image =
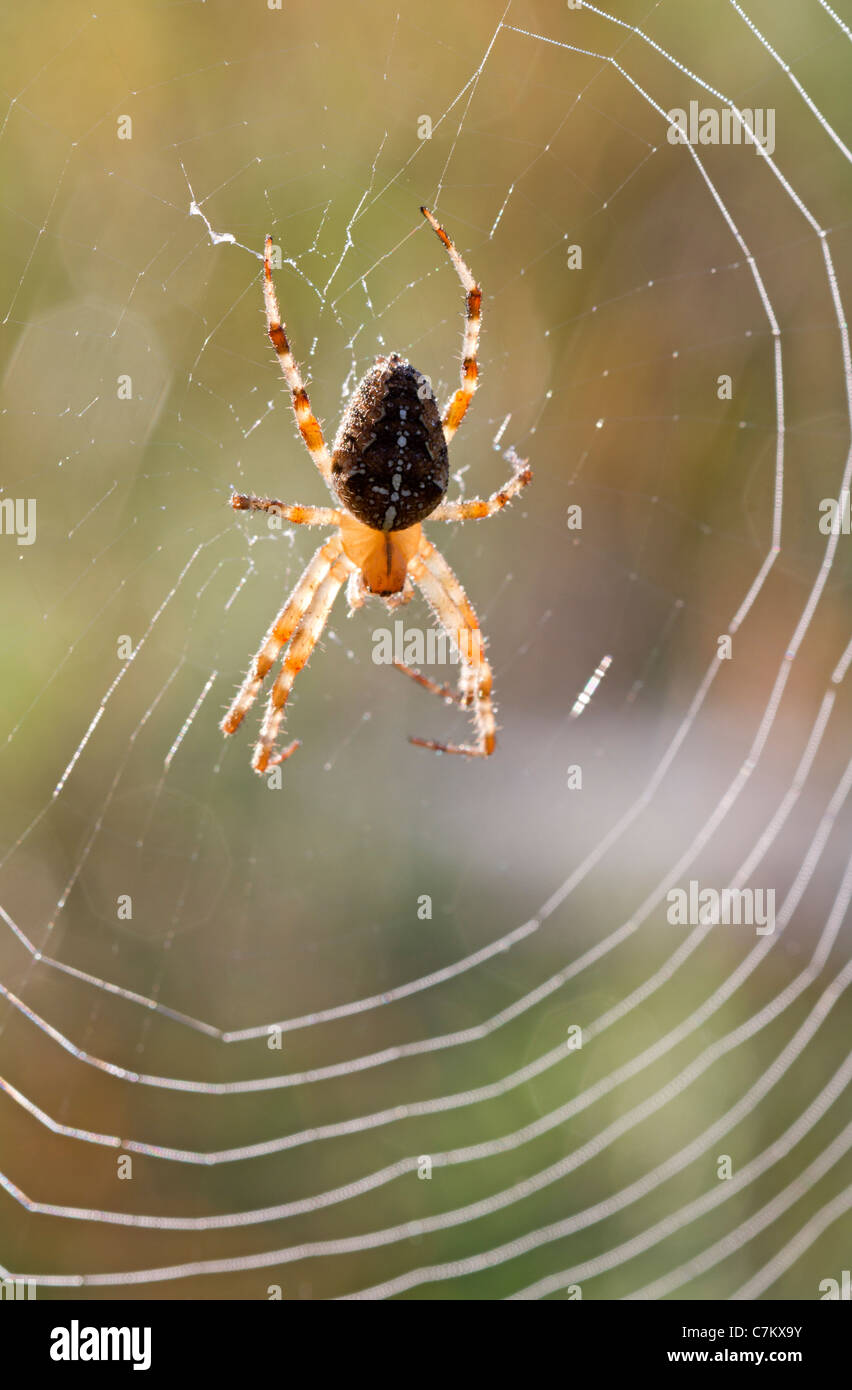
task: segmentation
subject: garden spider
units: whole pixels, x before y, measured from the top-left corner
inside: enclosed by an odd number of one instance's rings
[[[444,229],[425,206],[421,211],[445,247],[466,292],[466,315],[461,382],[441,418],[429,380],[396,354],[378,358],[350,397],[330,455],[282,324],[271,272],[271,237],[265,238],[264,295],[268,331],[291,394],[296,420],[307,449],[340,508],[292,504],[235,493],[229,501],[235,510],[260,510],[297,524],[335,526],[336,531],[315,553],[268,632],[220,728],[233,735],[256,698],[265,677],[285,647],[282,667],[271,689],[252,763],[258,774],[288,758],[298,746],[298,740],[276,755],[273,751],[289,694],[320,636],[345,580],[350,611],[361,607],[368,595],[382,598],[389,610],[409,602],[416,584],[458,652],[461,665],[458,695],[398,663],[399,668],[427,689],[474,711],[476,743],[456,745],[411,737],[413,744],[440,752],[485,757],[494,751],[496,726],[491,699],[492,673],[483,653],[479,622],[460,584],[442,555],[420,530],[423,519],[458,521],[487,517],[502,509],[532,478],[531,469],[511,451],[512,478],[488,499],[444,502],[449,473],[448,445],[462,421],[478,383],[477,355],[482,291]]]

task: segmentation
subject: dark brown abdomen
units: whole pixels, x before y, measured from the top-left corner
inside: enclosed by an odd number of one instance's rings
[[[428,379],[395,354],[378,360],[357,386],[344,414],[333,446],[332,469],[334,488],[345,508],[364,524],[378,531],[404,530],[425,519],[445,495],[448,482],[448,453],[437,405]]]

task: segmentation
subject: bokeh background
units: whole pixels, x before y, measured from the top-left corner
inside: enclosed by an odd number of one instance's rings
[[[839,494],[849,454],[849,83],[852,13],[844,2],[619,0],[604,13],[530,0],[399,7],[381,2],[100,4],[53,3],[3,13],[0,274],[3,392],[3,497],[37,501],[36,542],[2,536],[0,888],[0,1265],[41,1281],[39,1296],[247,1299],[394,1295],[429,1299],[628,1296],[813,1298],[850,1263],[849,945],[850,537],[821,534],[819,501]],[[250,655],[317,540],[228,510],[232,486],[295,501],[324,501],[263,328],[258,253],[269,230],[283,252],[277,281],[286,321],[329,438],[352,385],[380,351],[407,354],[445,396],[457,383],[463,295],[418,209],[434,205],[485,288],[481,390],[453,446],[451,495],[489,493],[505,479],[510,444],[534,464],[535,485],[496,520],[432,529],[481,615],[497,680],[499,753],[485,764],[426,755],[405,736],[457,737],[465,720],[370,657],[382,606],[348,617],[343,599],[289,706],[288,733],[303,743],[274,789],[248,768],[257,715],[225,746],[217,725]],[[692,933],[665,920],[669,885],[734,883],[776,890],[776,934],[723,925]],[[775,111],[775,171],[752,147],[671,145],[663,113],[694,101]],[[281,1051],[269,1048],[266,1025],[361,1001],[371,1005],[284,1032]],[[569,710],[604,653],[613,666],[580,720]],[[235,1214],[304,1201],[304,1210],[234,1226]],[[410,993],[399,988],[482,953],[482,960]],[[731,660],[715,661],[719,636],[734,633]],[[408,626],[429,621],[419,602],[402,614]],[[508,950],[487,949],[528,923]]]

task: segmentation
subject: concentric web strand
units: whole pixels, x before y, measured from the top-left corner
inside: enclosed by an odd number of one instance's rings
[[[7,593],[0,885],[0,1276],[34,1281],[40,1295],[249,1298],[813,1298],[848,1265],[852,1197],[850,624],[852,445],[848,89],[850,16],[820,0],[793,8],[715,0],[687,19],[675,0],[543,10],[478,2],[462,35],[448,6],[425,15],[375,5],[370,33],[338,2],[301,14],[188,4],[150,21],[132,4],[120,20],[68,9],[65,31],[23,37],[7,77],[0,150],[19,177],[5,216],[4,379],[9,461],[0,549]],[[329,439],[346,399],[377,353],[401,351],[430,376],[441,400],[456,387],[462,319],[458,288],[417,208],[435,205],[484,287],[483,382],[451,449],[451,496],[490,494],[512,449],[534,464],[534,484],[501,517],[448,530],[447,554],[481,615],[500,700],[499,752],[485,765],[426,755],[405,741],[464,720],[377,661],[376,631],[429,626],[424,608],[337,610],[287,713],[298,755],[265,779],[249,771],[250,730],[224,743],[217,725],[253,649],[310,553],[303,534],[227,508],[231,487],[300,502],[324,500],[264,337],[258,255],[271,230],[283,313]],[[56,88],[77,75],[79,103],[57,106]],[[706,137],[672,139],[674,110]]]

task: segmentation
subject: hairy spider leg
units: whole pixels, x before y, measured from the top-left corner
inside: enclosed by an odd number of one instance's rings
[[[433,543],[424,538],[419,549],[419,555],[446,591],[452,602],[463,618],[465,624],[472,633],[478,634],[477,639],[481,647],[481,634],[477,616],[460,582],[444,557]]]
[[[281,320],[280,310],[272,278],[270,258],[272,238],[268,235],[265,240],[264,261],[264,298],[269,337],[275,349],[284,376],[291,393],[293,407],[300,433],[311,456],[327,485],[331,488],[332,462],[319,423],[312,411],[307,391],[299,369],[292,354],[286,332]]]
[[[460,388],[456,391],[445,409],[442,422],[445,439],[449,443],[462,421],[478,384],[478,368],[477,353],[480,335],[482,290],[446,232],[426,206],[420,210],[445,247],[456,270],[466,294],[465,326]]]
[[[299,745],[295,742],[273,757],[273,749],[284,714],[286,703],[297,676],[305,666],[325,626],[336,598],[352,569],[352,563],[342,555],[333,562],[329,571],[320,583],[292,637],[280,670],[271,690],[252,764],[257,773],[263,773],[269,765],[283,762]]]
[[[315,506],[311,504],[286,504],[276,499],[260,498],[252,494],[243,494],[233,493],[229,504],[236,510],[254,510],[267,512],[295,524],[312,526],[327,525],[339,525],[344,514],[333,508]]]
[[[418,671],[401,662],[394,661],[394,667],[431,693],[436,694],[446,702],[458,704],[463,707],[467,708],[467,703],[464,698],[459,692],[455,691],[447,684],[441,685],[424,676]]]
[[[257,697],[261,684],[283,648],[289,641],[325,577],[342,552],[342,542],[339,535],[335,535],[319,547],[309,562],[280,612],[269,629],[230,708],[221,723],[222,732],[229,736],[236,731]]]
[[[459,582],[445,560],[431,543],[424,540],[419,553],[409,566],[409,574],[423,594],[439,623],[458,648],[462,666],[460,681],[460,703],[465,707],[473,707],[476,736],[476,744],[456,745],[413,737],[409,740],[415,745],[446,753],[486,757],[493,753],[496,743],[496,724],[491,700],[492,678],[491,669],[484,655],[482,637],[477,618]]]
[[[487,499],[476,498],[445,503],[440,504],[430,515],[428,519],[454,522],[485,518],[494,515],[512,501],[532,479],[533,473],[526,460],[519,459],[513,449],[506,454],[514,469],[513,476]]]

